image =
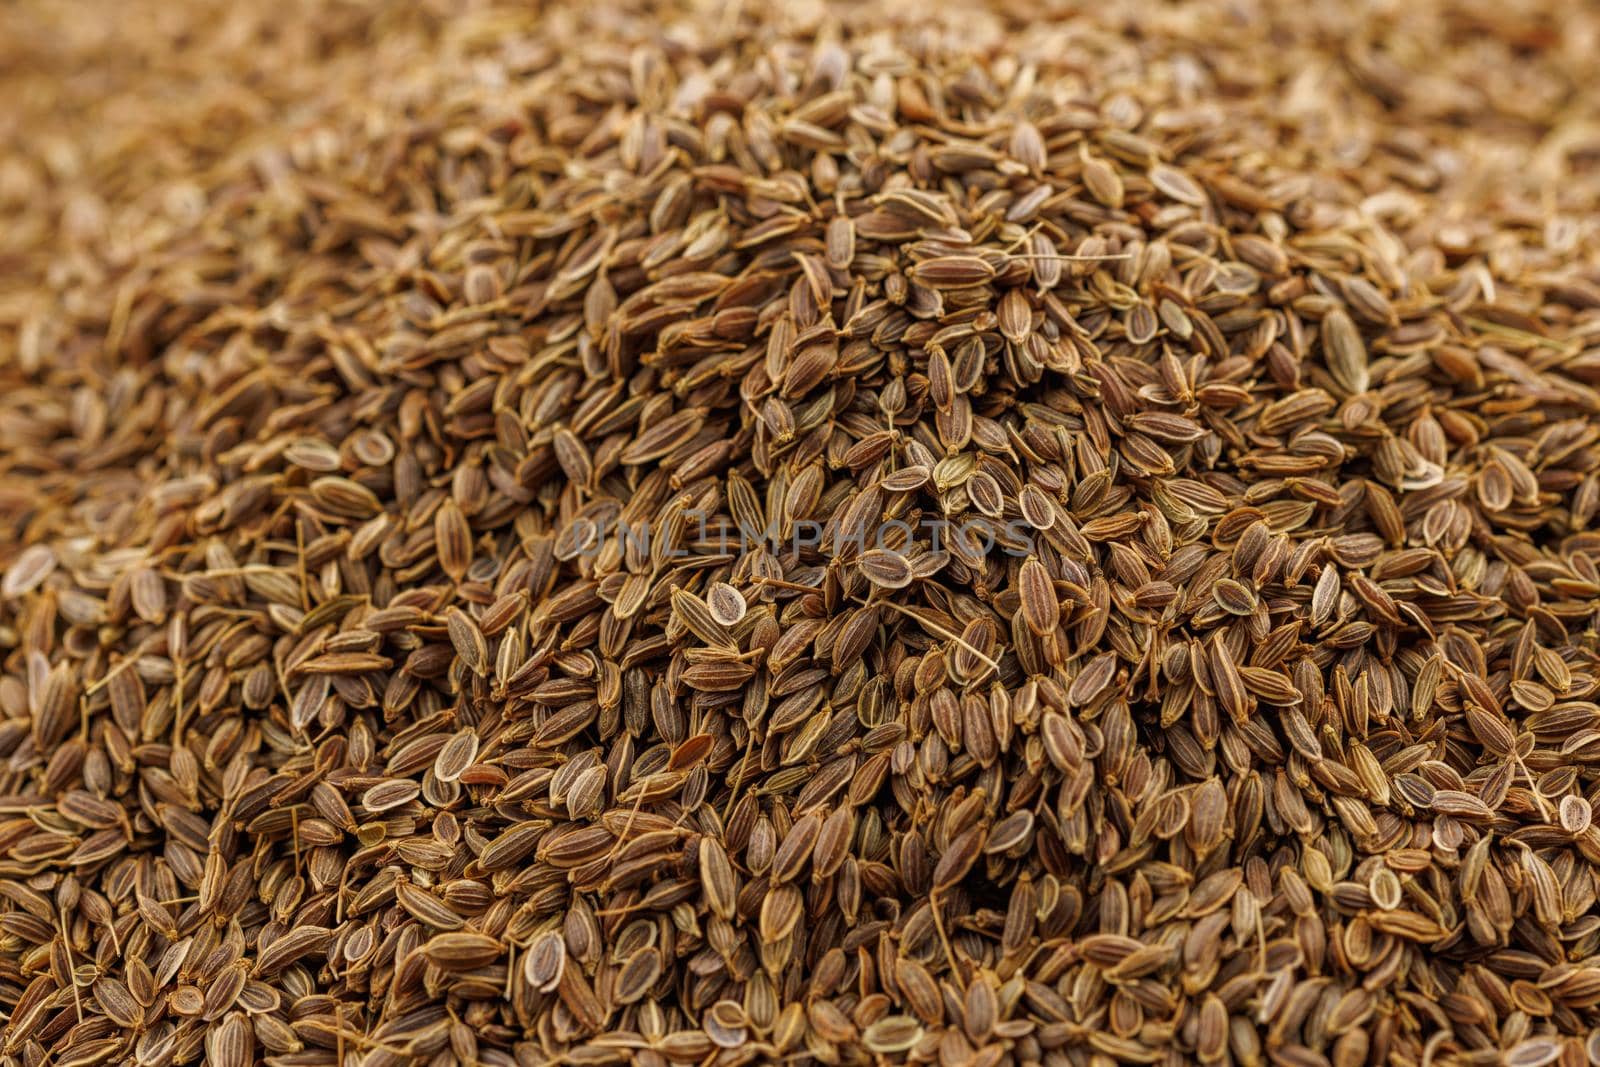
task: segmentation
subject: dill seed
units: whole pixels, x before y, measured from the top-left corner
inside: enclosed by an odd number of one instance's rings
[[[70,0],[0,10],[0,81],[8,90],[0,193],[0,1065],[1057,1064],[1540,1064],[1600,1062],[1600,925],[1596,924],[1600,454],[1597,95],[1581,56],[1600,24],[1586,5],[1417,3],[1305,12],[1276,0],[1089,6],[1066,19],[1013,5],[500,5],[177,4],[138,0],[119,22]]]

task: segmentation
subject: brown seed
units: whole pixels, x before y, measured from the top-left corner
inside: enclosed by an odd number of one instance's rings
[[[862,1044],[868,1051],[882,1055],[902,1053],[913,1047],[922,1036],[923,1031],[914,1019],[904,1016],[888,1016],[875,1021],[863,1031],[861,1037]]]
[[[297,961],[307,956],[324,950],[332,933],[326,928],[314,926],[296,926],[272,942],[257,955],[255,968],[256,974],[269,976]]]
[[[434,533],[441,570],[458,582],[464,578],[472,561],[473,551],[470,531],[466,519],[453,499],[447,499],[439,508],[434,521]]]
[[[479,748],[479,737],[473,729],[463,729],[454,734],[446,744],[440,749],[433,766],[434,773],[441,781],[450,782],[458,780],[475,759]]]
[[[466,666],[476,674],[483,675],[487,672],[488,648],[482,632],[466,613],[457,608],[452,608],[446,615],[447,630],[456,654]]]
[[[494,960],[502,953],[504,946],[494,938],[468,931],[442,933],[435,936],[423,947],[428,960],[445,970],[469,970]]]
[[[936,289],[947,288],[958,288],[984,283],[994,276],[994,267],[986,260],[973,256],[945,256],[922,261],[912,268],[911,276],[921,283]]]
[[[1568,796],[1562,799],[1559,809],[1559,815],[1562,828],[1572,834],[1582,834],[1591,823],[1591,812],[1589,803],[1582,797]]]
[[[372,812],[379,812],[400,806],[416,798],[420,791],[420,786],[415,782],[397,779],[381,782],[372,786],[363,793],[361,800],[363,807]]]
[[[840,215],[830,220],[826,235],[827,264],[835,270],[847,270],[855,258],[856,242],[856,235],[853,221],[848,216]]]
[[[706,602],[693,594],[681,589],[674,589],[672,593],[672,605],[674,613],[688,630],[701,640],[709,644],[721,646],[731,646],[732,642],[724,625],[718,622]]]
[[[855,561],[864,577],[875,585],[892,590],[905,588],[915,579],[909,560],[898,553],[885,549],[872,549],[862,553]]]
[[[1032,631],[1041,636],[1053,631],[1059,619],[1059,607],[1051,580],[1042,563],[1031,558],[1022,564],[1019,574],[1018,589],[1023,617]]]
[[[1035,485],[1029,485],[1024,487],[1019,497],[1019,508],[1024,519],[1036,530],[1048,530],[1055,524],[1055,507],[1046,493]]]
[[[1249,615],[1254,612],[1257,602],[1254,592],[1246,585],[1232,579],[1224,578],[1218,580],[1213,589],[1213,597],[1222,609],[1234,615]]]
[[[1334,380],[1349,393],[1364,393],[1369,386],[1368,354],[1358,330],[1347,313],[1340,309],[1334,309],[1325,316],[1321,324],[1321,338],[1327,367]]]
[[[1114,167],[1105,161],[1097,158],[1086,161],[1083,170],[1083,182],[1091,196],[1105,206],[1114,208],[1122,206],[1125,195],[1124,183]]]
[[[615,994],[618,1003],[629,1004],[642,999],[659,978],[661,971],[660,956],[654,949],[644,948],[634,953],[624,964],[617,976]]]
[[[1018,811],[1002,820],[992,828],[984,847],[985,852],[993,854],[1004,854],[1023,846],[1030,840],[1033,831],[1034,819],[1030,812]]]
[[[712,584],[707,595],[707,603],[714,620],[725,627],[732,627],[743,619],[747,610],[746,600],[733,586],[723,582]]]
[[[13,600],[39,587],[57,567],[57,556],[49,545],[32,545],[22,551],[5,571],[4,577],[0,581],[0,597]]]
[[[542,992],[551,992],[558,986],[566,963],[566,952],[565,941],[559,931],[549,930],[537,937],[530,946],[523,965],[525,976],[530,985]]]
[[[1115,654],[1108,652],[1098,656],[1083,668],[1073,682],[1067,694],[1068,702],[1080,705],[1090,703],[1111,681],[1115,672],[1117,660]]]
[[[726,852],[722,845],[711,837],[701,839],[699,861],[702,884],[709,906],[714,913],[725,919],[732,919],[736,905],[737,881]]]
[[[401,880],[395,887],[396,900],[406,911],[425,924],[440,930],[457,930],[465,924],[465,919],[432,894]]]

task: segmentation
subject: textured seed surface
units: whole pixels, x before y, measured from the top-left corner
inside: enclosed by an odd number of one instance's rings
[[[0,1065],[1020,1064],[1559,1065],[1600,1062],[1597,775],[1600,758],[1600,182],[1594,6],[1525,0],[1318,6],[1263,0],[1101,5],[588,3],[356,4],[20,0],[0,17],[0,888]]]

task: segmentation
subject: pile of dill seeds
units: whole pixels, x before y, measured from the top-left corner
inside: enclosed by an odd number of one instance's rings
[[[1,18],[0,365],[0,1066],[742,1064],[1576,1066],[1600,1062],[1600,637],[1600,103],[1590,70],[1600,13],[1551,2],[1304,6],[1281,0],[1107,6],[680,3],[338,5],[135,1],[122,17],[74,0],[11,5]]]

